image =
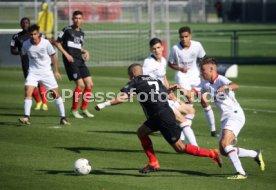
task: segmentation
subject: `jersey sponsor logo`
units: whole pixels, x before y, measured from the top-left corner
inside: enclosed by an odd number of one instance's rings
[[[81,49],[81,45],[79,42],[78,44],[71,41],[68,41],[67,44],[68,47],[76,48],[77,49]]]

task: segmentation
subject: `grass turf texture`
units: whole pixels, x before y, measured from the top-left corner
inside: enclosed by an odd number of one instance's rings
[[[246,117],[246,125],[240,135],[238,145],[245,148],[254,149],[262,147],[267,168],[265,172],[261,173],[256,163],[251,159],[242,159],[243,166],[249,175],[248,179],[244,181],[230,181],[225,178],[234,173],[233,169],[228,159],[224,157],[224,165],[222,169],[218,168],[210,159],[176,154],[159,133],[153,135],[152,138],[156,152],[161,164],[161,171],[145,175],[137,173],[139,168],[148,161],[135,134],[136,129],[145,119],[138,102],[123,104],[108,108],[100,112],[93,111],[94,102],[89,105],[89,109],[95,114],[95,118],[79,120],[68,117],[72,125],[55,129],[59,121],[58,113],[54,103],[49,103],[49,111],[45,112],[32,110],[31,126],[20,126],[16,120],[23,114],[23,96],[24,92],[22,70],[10,68],[1,68],[0,73],[1,96],[0,103],[0,190],[11,189],[50,189],[54,190],[67,189],[145,189],[226,189],[274,189],[275,185],[276,169],[275,155],[276,143],[275,137],[276,131],[275,124],[276,104],[275,98],[276,94],[276,67],[268,66],[239,66],[239,78],[232,80],[240,85],[240,90],[235,94],[245,111]],[[94,92],[117,92],[127,82],[126,71],[125,67],[99,68],[91,68],[95,85]],[[193,126],[199,145],[208,148],[217,147],[217,139],[210,136],[202,109],[196,104],[197,114]],[[93,170],[91,174],[86,176],[75,176],[73,172],[73,162],[79,158],[86,158],[91,161]],[[63,73],[63,81],[59,82],[61,89],[73,88],[73,84],[68,82],[67,78]],[[68,115],[72,99],[67,99],[65,103],[66,111]],[[169,79],[173,81],[173,72],[168,68]],[[218,113],[215,109],[217,127],[219,124]]]

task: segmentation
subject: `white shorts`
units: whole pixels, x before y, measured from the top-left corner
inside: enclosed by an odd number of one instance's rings
[[[178,84],[183,88],[187,90],[192,90],[193,88],[198,91],[201,91],[201,87],[200,85],[201,81],[200,78],[190,79],[182,79],[180,80],[179,78],[175,78],[177,84]]]
[[[173,109],[178,109],[178,108],[180,105],[178,101],[168,100],[169,106]]]
[[[221,121],[221,127],[220,136],[220,141],[221,139],[224,128],[225,129],[232,131],[234,133],[236,142],[235,143],[237,142],[237,138],[239,134],[245,123],[245,117],[244,113],[242,109],[238,109],[240,110],[235,111],[232,115],[225,119]]]
[[[49,72],[41,74],[35,73],[28,73],[28,75],[25,81],[25,86],[33,86],[37,87],[38,85],[38,83],[42,83],[46,88],[47,90],[51,90],[57,88],[58,88],[58,84],[57,84],[56,80],[52,71]]]

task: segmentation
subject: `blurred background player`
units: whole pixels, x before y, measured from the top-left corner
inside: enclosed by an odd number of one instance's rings
[[[90,56],[87,50],[83,49],[84,39],[84,33],[80,28],[83,21],[83,13],[80,11],[75,11],[72,18],[73,22],[73,25],[67,27],[62,30],[57,39],[55,43],[56,47],[60,50],[63,56],[63,60],[67,75],[70,81],[74,81],[76,85],[73,96],[73,100],[72,104],[71,113],[74,117],[80,119],[84,117],[79,113],[78,109],[78,105],[81,94],[82,96],[81,113],[87,117],[91,118],[95,116],[89,112],[87,108],[88,103],[92,96],[91,92],[93,87],[92,78],[88,69],[86,65],[85,66],[85,61],[89,60]]]
[[[186,26],[180,28],[178,32],[179,34],[180,42],[179,42],[171,48],[168,62],[170,67],[175,70],[176,70],[175,75],[175,82],[185,89],[189,90],[193,90],[196,92],[200,91],[200,86],[201,80],[199,67],[197,63],[197,59],[202,59],[206,55],[205,51],[200,42],[195,41],[191,40],[191,29]],[[211,107],[207,101],[207,97],[202,97],[201,104],[204,109],[206,118],[208,122],[211,132],[211,136],[216,136],[215,120],[213,111]],[[193,104],[193,99],[189,97],[189,103]]]
[[[184,153],[196,156],[204,157],[208,157],[217,163],[220,168],[222,165],[222,161],[218,150],[216,149],[212,150],[204,149],[200,147],[189,144],[184,144],[180,139],[181,129],[176,125],[176,121],[175,116],[167,101],[168,93],[166,88],[161,81],[153,78],[148,75],[143,75],[142,65],[138,64],[133,64],[128,67],[128,73],[130,80],[125,87],[121,89],[121,92],[119,96],[109,101],[104,102],[99,104],[94,108],[97,110],[101,110],[108,106],[112,105],[116,105],[127,101],[133,94],[137,94],[137,97],[142,97],[139,95],[143,95],[142,99],[137,98],[143,108],[148,115],[147,119],[137,130],[137,135],[141,142],[143,148],[146,154],[149,159],[149,161],[143,168],[138,171],[141,173],[147,173],[155,171],[160,168],[160,164],[155,155],[152,142],[149,136],[152,132],[160,131],[162,135],[169,144],[173,147],[176,152],[180,153]]]
[[[29,32],[28,34],[28,29],[30,26],[30,19],[26,17],[23,17],[20,22],[20,25],[22,29],[22,31],[14,35],[13,35],[10,46],[10,50],[11,54],[16,55],[20,55],[22,68],[25,80],[27,78],[29,66],[29,60],[27,55],[22,55],[21,50],[23,45],[24,44],[22,43],[30,38]],[[49,110],[48,109],[46,94],[46,90],[44,86],[41,84],[38,85],[39,89],[39,91],[36,87],[33,91],[33,93],[32,95],[36,102],[36,105],[35,110],[39,110],[41,109],[45,111]],[[39,95],[40,92],[40,97]],[[40,98],[41,95],[41,99]]]
[[[42,5],[42,9],[38,14],[38,19],[37,24],[38,24],[40,28],[40,32],[51,42],[53,41],[53,35],[54,21],[54,17],[52,12],[48,10],[48,4],[44,2]]]
[[[31,98],[33,91],[38,84],[40,82],[46,86],[47,90],[51,91],[54,99],[55,99],[55,103],[59,111],[61,119],[60,120],[60,124],[65,125],[69,124],[65,117],[65,111],[63,101],[58,92],[58,85],[55,78],[60,79],[62,78],[58,70],[58,58],[56,52],[51,44],[48,40],[41,37],[39,31],[39,25],[31,25],[28,30],[31,39],[24,41],[22,48],[22,55],[28,55],[29,61],[29,70],[28,75],[25,81],[25,89],[24,112],[24,117],[18,120],[23,124],[28,125],[30,124],[30,117],[32,102]],[[51,66],[52,62],[54,69],[54,74],[51,67]]]
[[[202,82],[202,86],[201,93],[208,93],[214,96],[215,103],[220,112],[220,121],[221,125],[220,140],[219,142],[221,154],[228,156],[232,163],[237,173],[237,174],[227,178],[230,179],[246,179],[247,175],[243,168],[241,163],[239,157],[250,157],[255,159],[259,166],[261,171],[265,171],[265,165],[263,160],[262,155],[260,150],[256,151],[238,147],[234,147],[237,142],[237,138],[239,134],[245,123],[245,116],[243,110],[237,100],[236,100],[234,91],[239,89],[238,85],[234,83],[225,77],[217,73],[217,63],[215,59],[211,58],[206,58],[201,61],[201,70],[202,76],[206,80]]]
[[[160,80],[168,90],[170,86],[167,78],[166,71],[167,61],[163,56],[164,46],[163,48],[162,41],[158,38],[152,38],[149,43],[151,54],[151,55],[147,57],[144,61],[143,66],[143,73],[144,75],[148,75],[156,79]],[[176,98],[173,93],[174,92],[171,92],[169,97],[170,97],[168,101],[170,106],[173,110],[180,127],[183,129],[183,133],[181,133],[181,140],[185,141],[185,137],[188,139],[189,143],[193,145],[198,146],[194,133],[191,127],[194,116],[195,111],[194,108],[186,105],[181,101]],[[184,113],[186,116],[185,118],[183,115]]]

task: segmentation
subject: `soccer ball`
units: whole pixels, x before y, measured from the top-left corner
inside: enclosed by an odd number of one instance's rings
[[[75,174],[80,175],[86,175],[90,173],[92,169],[92,168],[88,160],[84,158],[79,158],[81,159],[76,160],[74,164],[74,170]]]

